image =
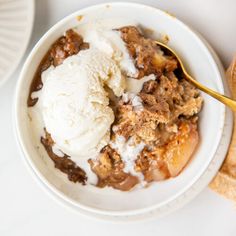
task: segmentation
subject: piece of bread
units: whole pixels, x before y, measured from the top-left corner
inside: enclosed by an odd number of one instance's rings
[[[210,184],[209,187],[218,193],[232,200],[236,201],[236,113],[234,113],[234,127],[232,135],[231,141],[227,155],[225,160],[221,168],[218,173]],[[229,87],[230,88],[233,99],[236,99],[236,56],[228,69],[226,73],[226,76]]]

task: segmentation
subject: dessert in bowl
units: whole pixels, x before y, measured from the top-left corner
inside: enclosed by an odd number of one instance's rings
[[[70,29],[54,43],[44,57],[32,82],[28,98],[29,115],[32,120],[32,131],[40,118],[42,123],[39,139],[57,168],[68,175],[69,180],[83,184],[92,184],[99,187],[109,186],[124,191],[132,190],[136,185],[146,186],[153,181],[159,181],[177,176],[189,161],[198,143],[198,115],[202,106],[202,99],[198,90],[185,80],[174,57],[166,54],[156,45],[155,41],[144,37],[140,29],[134,26],[124,26],[118,29],[105,29],[101,26],[94,24],[93,27],[84,24],[85,31],[74,29]]]
[[[179,49],[195,77],[219,91],[223,91],[219,70],[207,49],[197,36],[179,21],[160,11],[146,6],[123,3],[97,6],[83,10],[64,19],[50,30],[38,43],[29,57],[23,69],[17,91],[16,107],[17,111],[17,132],[28,161],[41,180],[57,195],[77,208],[104,215],[134,215],[147,213],[176,199],[192,186],[204,172],[213,158],[221,138],[225,117],[225,108],[201,93],[184,79],[175,59],[155,44],[154,39],[161,39],[160,32],[168,35],[172,44]],[[149,20],[138,15],[143,9],[160,21],[156,26]],[[132,16],[126,21],[128,14],[127,8],[137,9],[136,22]],[[214,74],[215,81],[207,79],[210,73]],[[183,35],[186,42],[183,47],[181,42]],[[201,58],[200,66],[195,63]],[[98,10],[95,18],[94,10]]]

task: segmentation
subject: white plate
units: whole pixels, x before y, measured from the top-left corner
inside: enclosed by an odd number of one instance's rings
[[[23,56],[27,47],[30,37],[32,29],[34,17],[34,0],[0,0],[0,86],[10,77],[15,70]]]
[[[32,172],[48,191],[61,202],[78,212],[104,219],[125,221],[142,219],[154,216],[161,216],[185,204],[206,186],[219,168],[224,158],[230,139],[232,127],[232,119],[230,114],[223,105],[203,93],[204,105],[201,115],[200,126],[201,142],[194,157],[185,170],[176,178],[154,184],[146,189],[132,191],[127,193],[114,190],[107,191],[103,189],[85,187],[69,182],[65,176],[55,169],[52,163],[39,143],[39,137],[35,138],[27,113],[26,102],[30,83],[37,66],[51,44],[69,28],[91,21],[104,21],[110,24],[112,19],[112,26],[116,27],[121,24],[125,25],[134,20],[145,27],[151,28],[155,32],[152,36],[158,39],[165,33],[170,37],[169,45],[175,49],[184,60],[192,75],[204,84],[224,94],[224,88],[222,81],[224,74],[221,64],[199,37],[188,27],[175,18],[157,9],[147,6],[129,3],[113,3],[94,6],[79,11],[63,19],[46,33],[31,52],[24,66],[19,79],[16,92],[15,109],[16,133],[27,164]],[[78,23],[77,16],[83,16],[82,20]],[[39,151],[36,146],[40,146]]]

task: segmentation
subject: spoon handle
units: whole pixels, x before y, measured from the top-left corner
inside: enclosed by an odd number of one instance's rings
[[[235,112],[236,112],[236,101],[228,97],[210,89],[203,85],[199,83],[190,76],[191,75],[186,74],[187,77],[188,75],[188,81],[189,81],[194,85],[200,90],[204,92],[213,97],[222,103],[229,107]]]

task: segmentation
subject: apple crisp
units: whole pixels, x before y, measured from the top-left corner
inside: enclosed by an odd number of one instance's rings
[[[120,97],[110,96],[110,104],[114,113],[115,119],[111,126],[110,135],[110,142],[104,146],[96,158],[89,158],[88,162],[92,170],[96,175],[98,179],[96,186],[100,187],[109,186],[120,190],[127,191],[140,184],[145,186],[154,181],[161,181],[179,175],[191,158],[199,142],[198,121],[198,115],[202,107],[203,100],[198,90],[185,79],[175,58],[163,49],[156,45],[155,41],[145,37],[136,26],[127,26],[116,30],[120,35],[137,70],[137,75],[133,78],[126,79],[138,82],[146,78],[141,87],[140,91],[133,93],[127,91]],[[61,64],[66,58],[90,47],[89,43],[83,41],[83,37],[72,30],[68,30],[65,35],[57,40],[52,46],[42,61],[39,67],[31,86],[28,102],[28,106],[33,106],[37,103],[37,99],[30,97],[33,92],[41,89],[43,85],[41,79],[41,73],[51,65],[57,66]],[[80,167],[66,154],[62,157],[57,156],[52,150],[53,141],[50,134],[45,129],[45,137],[41,137],[41,142],[57,168],[68,175],[69,180],[86,184],[87,177],[85,171]]]

